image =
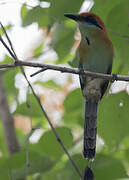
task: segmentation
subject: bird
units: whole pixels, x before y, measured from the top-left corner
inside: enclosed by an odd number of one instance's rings
[[[113,44],[109,37],[107,33],[106,27],[104,23],[99,16],[93,13],[89,12],[82,12],[84,13],[76,14],[65,14],[63,15],[77,22],[80,32],[81,36],[81,40],[78,49],[79,68],[80,72],[87,71],[95,72],[98,73],[111,74],[112,70],[112,66],[114,57],[114,49]],[[80,81],[80,84],[85,104],[85,118],[84,129],[83,152],[83,156],[90,161],[93,161],[95,157],[96,149],[97,124],[97,115],[98,105],[101,100],[103,97],[108,86],[109,80],[105,79],[88,76],[80,73],[79,77]]]

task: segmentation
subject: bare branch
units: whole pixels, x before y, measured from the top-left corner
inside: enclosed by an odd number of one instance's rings
[[[37,73],[41,73],[42,71],[49,70],[54,70],[59,71],[63,73],[80,74],[82,74],[96,78],[100,78],[109,80],[110,81],[118,80],[123,81],[129,81],[129,76],[125,75],[111,75],[99,73],[87,71],[80,71],[79,69],[75,68],[71,68],[65,67],[54,65],[45,64],[29,62],[21,61],[19,60],[15,62],[15,65],[14,63],[10,64],[6,64],[0,65],[0,69],[9,68],[13,68],[19,66],[26,66],[38,68],[42,68],[42,69],[31,75],[31,77],[37,74]]]
[[[48,68],[45,67],[36,72],[30,75],[30,77],[32,77],[48,69]]]

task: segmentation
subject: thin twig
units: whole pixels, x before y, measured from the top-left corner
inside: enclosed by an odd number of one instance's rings
[[[28,140],[26,144],[26,179],[27,179],[29,172],[30,161],[29,160],[29,137]]]
[[[30,75],[30,77],[32,77],[42,72],[47,70],[48,68],[45,67],[36,72]]]
[[[15,51],[14,51],[12,43],[9,38],[5,29],[1,22],[0,23],[0,24],[5,35],[8,41],[12,51],[16,58],[16,56]],[[2,38],[2,37],[1,36],[1,38]]]
[[[23,67],[21,67],[21,63],[20,65],[16,54],[16,53],[13,52],[15,52],[11,42],[9,38],[9,41],[8,41],[10,45],[11,49],[9,52],[9,54],[11,50],[14,51],[9,55],[11,55],[15,62],[16,67],[18,63],[18,65],[19,65],[22,72],[28,84],[31,89],[31,90],[37,101],[43,113],[43,114],[46,118],[55,136],[57,140],[60,144],[66,154],[71,162],[76,171],[82,180],[82,175],[80,171],[75,163],[67,150],[64,145],[62,141],[58,135],[48,116],[44,108],[41,103],[40,99],[39,98],[36,94],[32,86],[28,80],[28,79],[24,71]],[[6,46],[3,44],[6,44],[2,42],[4,41],[1,41],[1,38],[0,40],[5,47],[8,50]],[[6,35],[7,41],[9,37],[8,36],[6,32]],[[11,54],[14,53],[13,55],[13,57]],[[3,25],[2,28],[4,28]],[[4,31],[6,31],[5,28]]]
[[[30,119],[30,126],[31,124],[30,128],[31,127],[29,135],[27,139],[26,146],[26,179],[27,179],[29,172],[30,161],[29,158],[29,139],[32,133],[33,133],[32,126],[31,112],[31,108],[29,96],[29,87],[28,85],[27,96],[26,105],[28,109],[28,116]]]
[[[14,58],[15,58],[13,54],[10,49],[4,41],[1,35],[0,36],[0,40],[9,53],[13,59]]]
[[[120,37],[124,38],[129,39],[129,36],[127,35],[125,35],[121,33],[119,33],[109,28],[106,29],[110,30],[108,31]]]

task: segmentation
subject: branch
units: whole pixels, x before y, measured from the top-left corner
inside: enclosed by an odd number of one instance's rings
[[[19,66],[26,66],[38,68],[43,68],[37,72],[39,73],[40,73],[46,70],[54,70],[59,71],[63,73],[80,74],[82,74],[96,78],[100,78],[105,79],[112,81],[116,80],[125,81],[129,81],[129,76],[125,75],[116,75],[114,76],[113,74],[111,75],[99,73],[87,71],[80,71],[79,69],[75,68],[71,68],[65,67],[54,65],[45,64],[29,62],[21,61],[19,60],[14,63],[10,64],[6,64],[0,65],[0,69],[9,68],[13,68]],[[36,72],[37,73],[32,74],[31,77],[32,77],[38,73]]]
[[[53,65],[44,64],[36,63],[27,62],[21,61],[16,62],[19,63],[17,64],[23,66],[38,67],[43,68],[43,70],[42,69],[38,72],[44,71],[49,69],[50,70],[54,70],[59,71],[63,73],[79,74],[87,75],[95,78],[99,78],[106,79],[111,81],[118,80],[125,81],[129,81],[129,76],[117,75],[113,75],[115,74],[110,75],[106,74],[93,72],[87,71],[80,71],[80,70],[76,68],[72,68],[64,67]],[[32,73],[31,78],[33,75]]]

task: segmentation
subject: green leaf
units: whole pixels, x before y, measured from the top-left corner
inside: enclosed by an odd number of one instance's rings
[[[61,86],[52,80],[50,80],[46,82],[38,81],[35,83],[41,85],[44,87],[48,88],[61,89]]]
[[[27,162],[26,157],[26,152],[20,152],[18,153],[17,153],[8,158],[1,158],[0,163],[0,178],[4,177],[6,179],[4,180],[9,180],[10,175],[10,171],[14,180],[20,179],[25,177],[26,175]],[[55,163],[55,162],[50,160],[48,157],[42,156],[35,152],[29,150],[29,154],[28,156],[29,160],[28,175],[31,174],[45,172],[51,169]]]
[[[79,63],[78,62],[78,53],[76,52],[75,56],[72,61],[71,59],[68,63],[71,67],[76,68],[77,68]]]
[[[0,179],[9,180],[10,178],[9,168],[8,167],[7,158],[0,158]]]
[[[75,179],[73,180],[78,180],[79,178],[79,176],[73,167],[70,161],[67,161],[64,169],[62,172],[63,178],[63,180],[67,179],[68,180]],[[73,159],[77,166],[80,170],[80,172],[84,172],[83,171],[86,165],[86,161],[81,154],[76,154],[72,156],[72,160]]]
[[[6,55],[3,61],[0,61],[0,64],[8,64],[13,62],[12,58]]]
[[[8,30],[13,26],[10,24],[6,26],[4,26],[4,29],[7,31]],[[0,29],[0,35],[2,36],[4,33],[1,27]]]
[[[78,89],[76,89],[69,93],[66,97],[64,101],[64,105],[65,109],[68,113],[70,112],[78,109],[78,107],[82,107],[82,100],[81,91],[79,87]]]
[[[112,30],[115,33],[110,32],[110,36],[113,42],[115,48],[117,48],[118,53],[120,57],[121,63],[123,63],[126,67],[129,63],[129,54],[128,47],[129,43],[128,42],[128,38],[125,38],[118,35],[116,34],[122,34],[126,36],[127,35],[128,37],[129,31],[129,27],[128,12],[127,8],[129,5],[129,1],[127,0],[125,0],[123,1],[115,6],[115,7],[111,9],[110,13],[108,15],[107,20],[107,24],[108,28]]]
[[[50,131],[46,131],[40,139],[38,143],[38,144],[35,145],[35,148],[41,153],[48,155],[49,157],[53,157],[58,158],[62,155],[64,154],[64,152],[61,146],[57,140],[55,136],[52,131],[53,130],[48,130]],[[67,149],[67,150],[72,146],[73,142],[73,137],[70,129],[65,127],[57,127],[59,128],[55,128],[55,129],[57,133],[61,139],[64,145]]]
[[[34,118],[43,118],[43,114],[40,107],[35,98],[33,94],[30,94],[29,97],[29,103],[31,112],[31,116]],[[28,114],[28,110],[26,102],[24,103],[23,103],[17,106],[16,110],[15,110],[14,114],[22,114],[20,115],[28,116],[29,112]]]
[[[36,58],[40,56],[42,54],[43,50],[43,43],[41,43],[33,52],[33,53]]]
[[[4,169],[1,173],[0,171],[0,179],[9,180],[10,180],[11,176],[8,170],[6,173]]]
[[[53,179],[68,180],[80,180],[78,173],[76,171],[69,160],[68,159],[65,163],[63,168],[56,169],[55,171],[52,171],[42,175],[43,179],[41,180],[52,180],[53,176],[55,178]],[[76,164],[77,166],[80,170],[80,172],[82,172],[85,166],[86,162],[86,161],[82,156],[81,154],[75,154],[77,155],[73,155],[72,158]]]
[[[114,7],[121,2],[125,1],[123,0],[116,0],[118,1],[114,0],[94,0],[95,3],[93,7],[92,8],[92,12],[93,12],[98,15],[102,18],[105,23],[107,16],[112,8]]]
[[[42,156],[35,152],[29,150],[29,154],[28,156],[29,160],[28,175],[31,174],[43,172],[45,172],[49,170],[53,167],[54,163],[54,161],[51,161],[48,157]],[[26,152],[21,152],[17,153],[11,156],[6,163],[8,164],[9,169],[13,170],[12,171],[12,173],[13,179],[17,179],[24,178],[26,174],[27,163],[26,156]]]
[[[127,174],[123,165],[121,161],[110,156],[102,155],[104,154],[100,154],[96,156],[96,159],[94,165],[94,169],[93,171],[95,175],[95,179],[98,180],[102,179],[107,180],[116,180],[122,178],[128,178]]]
[[[73,125],[78,124],[83,126],[84,122],[83,107],[83,101],[81,93],[81,90],[79,89],[77,89],[73,91],[67,95],[64,101],[65,115],[64,113],[63,119],[66,124],[71,124]]]
[[[4,74],[3,72],[3,80],[7,94],[10,95],[8,94],[15,95],[16,97],[17,91],[17,90],[15,86],[15,77],[18,71],[16,69],[12,69],[8,71],[7,70]],[[7,57],[6,61],[10,61],[10,57],[9,60]]]
[[[49,10],[50,15],[57,19],[58,20],[63,20],[64,18],[64,13],[77,13],[79,10],[84,0],[74,1],[76,0],[71,0],[69,5],[69,0],[46,0],[51,3]]]
[[[22,21],[22,25],[25,26],[32,24],[33,22],[37,22],[39,26],[39,27],[43,27],[47,26],[50,22],[50,19],[48,15],[48,8],[42,8],[39,6],[34,7],[33,9],[29,10],[25,16]]]
[[[21,17],[23,20],[26,15],[28,11],[26,4],[24,3],[21,8]]]
[[[59,62],[63,61],[65,58],[69,56],[70,52],[71,49],[74,42],[74,38],[75,28],[68,27],[63,24],[58,24],[57,23],[56,28],[52,37],[52,46],[55,50],[57,53],[59,57]],[[67,59],[68,62],[71,59]]]
[[[129,115],[128,111],[129,103],[129,95],[125,92],[124,91],[117,94],[112,94],[109,96],[105,96],[99,105],[98,122],[98,133],[104,140],[106,144],[110,146],[110,150],[111,149],[115,146],[116,146],[122,141],[124,137],[129,136],[129,128],[128,130],[129,125],[129,121],[128,119]]]

